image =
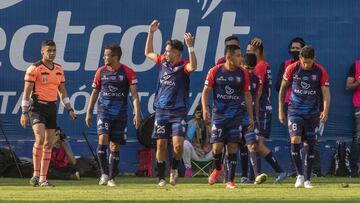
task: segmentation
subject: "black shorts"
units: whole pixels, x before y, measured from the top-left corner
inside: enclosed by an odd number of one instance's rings
[[[55,102],[52,102],[42,103],[35,102],[31,105],[29,113],[31,125],[35,125],[36,124],[41,123],[45,124],[46,129],[56,129],[57,125],[57,107]]]

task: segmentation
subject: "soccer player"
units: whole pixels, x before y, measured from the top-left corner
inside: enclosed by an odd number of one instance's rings
[[[185,120],[188,110],[188,105],[190,74],[196,70],[197,62],[193,46],[193,42],[194,40],[190,33],[185,33],[184,36],[185,42],[188,48],[189,62],[182,59],[181,55],[183,51],[183,45],[181,41],[173,39],[166,42],[165,53],[161,55],[154,53],[153,46],[153,40],[154,34],[158,29],[160,25],[160,21],[154,20],[149,26],[149,30],[145,50],[145,56],[154,61],[159,68],[158,85],[154,100],[155,114],[154,136],[157,140],[157,149],[156,153],[159,181],[159,186],[166,186],[165,175],[165,161],[168,150],[167,152],[168,139],[172,136],[173,152],[173,157],[171,166],[169,183],[175,186],[178,176],[178,166],[182,157],[184,140],[186,129],[186,124]]]
[[[327,72],[325,68],[315,62],[315,51],[313,47],[308,45],[303,47],[300,53],[300,61],[294,63],[287,67],[284,75],[279,94],[279,121],[284,124],[288,123],[288,127],[291,141],[292,158],[297,172],[297,179],[295,184],[295,188],[303,187],[308,188],[313,188],[313,187],[310,181],[312,170],[314,155],[314,148],[319,132],[319,126],[320,122],[324,123],[327,121],[330,103],[330,99],[329,80]],[[284,101],[287,88],[291,83],[291,92],[290,101],[288,109],[288,119],[286,119],[284,108]],[[300,152],[301,144],[302,140],[301,137],[304,133],[304,142],[309,146],[304,149],[304,170],[303,167]],[[323,111],[320,112],[321,101],[323,104]],[[323,98],[321,99],[321,93]]]
[[[263,44],[257,45],[252,45],[250,42],[247,47],[247,53],[254,53],[257,57],[257,64],[254,70],[254,74],[258,76],[260,83],[258,91],[258,96],[256,100],[255,104],[258,105],[256,115],[257,115],[259,131],[258,138],[259,152],[271,166],[275,171],[278,175],[274,182],[275,183],[279,183],[286,178],[286,172],[282,169],[274,156],[270,150],[264,145],[264,140],[270,138],[271,124],[272,110],[271,93],[272,79],[270,66],[265,59],[264,53],[264,49]]]
[[[34,169],[33,176],[30,180],[30,185],[43,187],[54,186],[47,181],[47,174],[51,156],[52,149],[55,137],[55,130],[57,126],[56,120],[57,118],[57,108],[56,104],[57,100],[57,94],[61,98],[62,102],[69,114],[71,120],[77,119],[71,104],[65,86],[65,80],[64,71],[60,64],[53,63],[56,55],[56,44],[51,40],[42,41],[41,50],[42,59],[28,68],[24,79],[25,81],[23,97],[21,102],[22,112],[20,122],[22,127],[26,129],[29,119],[35,136],[35,141],[32,152]]]
[[[140,114],[140,106],[137,88],[138,81],[133,70],[120,62],[122,51],[120,46],[116,44],[110,44],[105,47],[104,52],[104,66],[98,68],[96,72],[92,86],[93,90],[90,97],[90,101],[87,109],[86,118],[86,126],[91,127],[93,109],[98,97],[97,120],[98,146],[97,154],[100,161],[101,179],[100,177],[99,185],[106,185],[112,187],[116,186],[115,179],[118,170],[119,160],[119,151],[120,145],[126,144],[127,132],[128,108],[128,102],[129,90],[133,99],[134,113],[133,123],[137,129],[141,123]],[[110,154],[108,159],[107,152],[108,144],[110,149]]]
[[[259,132],[257,128],[257,119],[255,119],[255,129],[252,131],[248,130],[249,120],[249,116],[246,111],[245,103],[243,101],[242,105],[244,112],[243,120],[242,125],[243,125],[242,132],[242,142],[246,143],[240,143],[240,151],[246,151],[241,149],[244,145],[248,149],[251,162],[250,162],[252,167],[253,173],[255,177],[255,184],[260,184],[266,181],[268,175],[260,173],[260,155],[258,151],[258,146],[257,135]],[[243,66],[249,75],[250,81],[250,92],[252,97],[255,101],[259,101],[255,99],[258,95],[259,86],[261,81],[259,79],[254,73],[254,69],[257,63],[257,58],[255,54],[246,53],[243,58],[244,62]],[[247,177],[247,172],[244,176],[244,171],[241,179],[241,183],[250,183],[250,181]],[[255,107],[259,107],[253,101],[252,105],[253,115],[256,115],[256,111]]]
[[[237,188],[236,184],[234,183],[234,179],[237,162],[237,158],[236,154],[241,137],[243,109],[240,103],[244,102],[249,116],[249,125],[248,130],[253,130],[254,126],[251,95],[249,91],[249,78],[248,74],[244,69],[240,67],[241,59],[240,47],[236,45],[230,45],[225,48],[226,63],[218,65],[210,69],[208,73],[202,95],[202,100],[203,116],[206,121],[210,121],[210,115],[208,103],[210,93],[213,92],[213,108],[211,121],[212,123],[212,135],[210,141],[212,144],[214,160],[216,169],[211,174],[208,181],[210,185],[215,184],[216,181],[223,169],[222,164],[222,155],[224,144],[227,144],[228,161],[229,169],[227,180],[226,188]]]

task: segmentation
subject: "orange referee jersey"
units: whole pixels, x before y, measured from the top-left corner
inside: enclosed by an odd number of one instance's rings
[[[63,68],[58,64],[53,63],[54,68],[50,69],[47,67],[41,61],[32,65],[27,69],[24,80],[27,82],[31,82],[34,83],[34,88],[32,94],[37,95],[39,100],[49,102],[57,101],[58,88],[61,83],[65,82],[65,78]]]

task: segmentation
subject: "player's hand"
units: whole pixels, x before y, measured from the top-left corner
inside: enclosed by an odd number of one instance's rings
[[[137,130],[139,128],[141,123],[141,119],[139,115],[137,114],[135,114],[133,120],[134,125]]]
[[[71,120],[74,120],[78,117],[77,116],[74,111],[75,110],[71,110],[70,112],[69,110],[69,116]]]
[[[149,32],[154,33],[159,28],[160,24],[161,23],[157,20],[153,20],[151,24],[149,26]]]
[[[320,122],[325,123],[326,122],[328,118],[328,114],[326,112],[322,112],[320,115]]]
[[[250,44],[252,45],[259,46],[263,43],[261,39],[257,37],[255,37],[255,38],[251,40]]]
[[[91,113],[87,113],[86,116],[85,120],[87,127],[91,127],[92,119],[92,117]]]
[[[210,123],[211,118],[210,113],[208,109],[207,109],[203,111],[203,118],[206,123]]]
[[[248,127],[248,131],[253,131],[255,127],[255,125],[254,120],[250,120],[249,123]]]
[[[26,112],[26,114],[21,114],[21,116],[20,123],[23,128],[26,128],[29,120],[29,116]]]
[[[287,119],[284,112],[283,111],[279,111],[279,119],[280,123],[281,123],[286,126],[287,120]]]
[[[191,34],[191,33],[188,32],[184,34],[184,39],[187,46],[188,47],[193,47],[194,38]]]

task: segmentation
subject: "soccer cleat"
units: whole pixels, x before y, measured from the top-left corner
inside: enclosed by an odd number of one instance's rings
[[[310,181],[305,181],[304,184],[304,188],[309,189],[315,188],[314,187],[311,183]]]
[[[278,175],[276,179],[275,179],[273,183],[276,184],[280,183],[287,177],[287,173],[285,172],[280,172],[282,173],[278,173]]]
[[[115,180],[114,179],[110,179],[109,181],[108,179],[107,186],[114,187],[116,186]]]
[[[246,177],[242,177],[241,176],[240,183],[245,184],[249,184],[253,182],[249,180],[250,179]]]
[[[220,171],[215,169],[211,174],[208,179],[208,183],[211,185],[215,184],[217,182],[218,178],[224,169],[224,167],[222,167]]]
[[[39,182],[39,186],[42,187],[55,187],[55,186],[51,184],[46,180],[47,181]]]
[[[259,175],[255,178],[255,180],[254,184],[260,184],[264,183],[267,179],[267,175],[264,173],[263,173]]]
[[[108,181],[108,177],[109,179],[108,175],[104,174],[102,174],[100,178],[99,185],[107,185]]]
[[[298,174],[297,179],[294,186],[295,188],[299,188],[304,186],[304,176],[303,175],[299,175]]]
[[[184,177],[188,178],[192,178],[192,168],[187,168],[185,169],[185,173]]]
[[[37,176],[33,176],[29,181],[30,185],[31,185],[35,187],[35,186],[39,186],[39,177]]]
[[[237,188],[237,185],[233,182],[227,182],[226,187],[224,188],[231,189]]]
[[[178,176],[178,170],[176,169],[171,169],[170,172],[170,178],[169,183],[174,186],[176,185],[176,183]]]
[[[161,179],[161,181],[160,179],[158,184],[161,188],[162,187],[166,185],[166,183],[165,179]]]

